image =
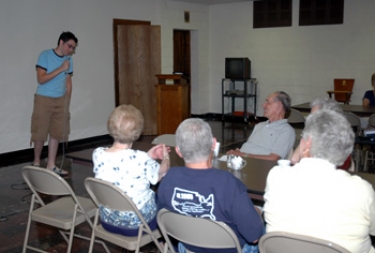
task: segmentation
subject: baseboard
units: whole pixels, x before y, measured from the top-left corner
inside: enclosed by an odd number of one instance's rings
[[[207,120],[217,121],[221,121],[222,119],[222,114],[216,113],[205,113],[203,114],[192,114],[191,117],[194,118],[201,118]]]
[[[66,153],[97,147],[112,144],[113,140],[110,135],[106,134],[106,135],[97,136],[78,140],[70,141],[67,143],[60,143],[58,151],[58,155],[62,155],[64,151]],[[33,147],[28,149],[21,150],[0,154],[0,168],[3,167],[21,163],[32,162],[34,157],[33,152]],[[43,159],[47,157],[48,151],[48,146],[44,146],[41,158]]]

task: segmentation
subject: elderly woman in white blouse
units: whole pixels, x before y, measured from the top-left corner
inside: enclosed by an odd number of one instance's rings
[[[275,166],[268,175],[265,193],[264,217],[267,224],[266,231],[282,231],[316,237],[337,243],[353,253],[368,252],[375,252],[368,234],[375,235],[375,197],[373,188],[368,182],[343,170],[337,169],[336,166],[342,164],[352,151],[354,143],[354,134],[349,123],[343,114],[334,111],[320,110],[308,116],[305,125],[300,143],[300,155],[302,159],[293,166]]]
[[[140,111],[132,105],[119,105],[111,114],[108,120],[107,127],[110,135],[113,137],[114,141],[110,148],[100,147],[94,150],[93,154],[94,172],[96,178],[108,181],[117,186],[129,196],[140,211],[152,229],[156,228],[156,220],[157,208],[154,191],[150,188],[150,184],[156,185],[166,173],[170,166],[169,159],[169,149],[163,144],[155,146],[147,152],[132,149],[132,145],[139,137],[143,130],[144,123],[144,119]],[[135,213],[131,212],[122,212],[101,206],[100,209],[100,217],[102,225],[106,230],[127,236],[137,236],[138,230],[141,222]],[[161,160],[161,165],[156,160],[156,159]]]

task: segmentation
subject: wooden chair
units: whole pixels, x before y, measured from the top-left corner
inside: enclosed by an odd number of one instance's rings
[[[332,94],[334,95],[334,99],[338,102],[341,102],[345,104],[349,104],[351,96],[355,80],[356,79],[334,79],[334,90],[328,90],[327,93],[329,94],[330,98],[332,98]]]
[[[325,253],[348,253],[350,252],[341,246],[330,241],[325,240],[308,236],[301,235],[284,232],[269,232],[260,238],[258,246],[261,253],[301,253],[299,252],[308,253],[314,253],[318,252]]]

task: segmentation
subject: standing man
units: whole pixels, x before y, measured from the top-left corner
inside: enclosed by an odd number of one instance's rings
[[[264,115],[269,120],[257,124],[254,129],[248,140],[244,143],[240,149],[232,150],[228,151],[227,154],[233,154],[239,156],[257,158],[257,159],[272,160],[285,159],[290,152],[294,145],[295,139],[295,130],[290,126],[285,116],[290,112],[291,100],[288,94],[282,91],[278,91],[269,95],[263,105]]]
[[[60,175],[65,176],[68,172],[59,168],[55,165],[59,141],[67,141],[70,130],[70,116],[69,107],[72,90],[72,85],[73,63],[71,56],[74,52],[78,42],[78,40],[73,33],[68,31],[61,33],[55,49],[49,49],[42,52],[39,56],[36,67],[38,87],[34,96],[34,105],[31,123],[31,140],[34,144],[34,166],[40,166],[40,159],[43,146],[49,135],[48,144],[48,158],[46,168],[55,172]]]

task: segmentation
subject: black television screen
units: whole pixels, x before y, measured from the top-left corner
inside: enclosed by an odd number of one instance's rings
[[[247,58],[225,58],[225,78],[232,79],[247,79],[251,78],[251,63],[249,59]]]

